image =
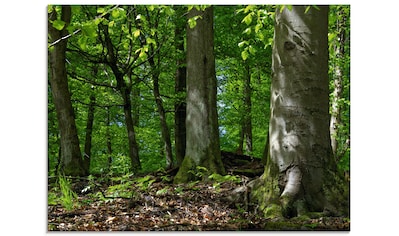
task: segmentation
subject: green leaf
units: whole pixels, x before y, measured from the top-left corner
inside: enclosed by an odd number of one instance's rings
[[[105,8],[98,8],[97,11],[98,14],[103,14],[105,12]]]
[[[241,56],[244,61],[248,58],[249,54],[247,50],[245,50],[241,52]]]
[[[55,29],[59,30],[62,30],[65,26],[66,23],[64,21],[60,20],[56,19],[58,20],[54,20],[52,23],[52,25]]]
[[[263,26],[263,25],[259,23],[257,25],[256,23],[255,29],[255,33],[258,33],[261,28],[262,30]]]
[[[307,6],[305,10],[305,14],[308,12],[311,6]]]
[[[254,47],[250,46],[248,47],[250,54],[255,55],[256,51],[256,49]]]
[[[252,18],[253,12],[249,13],[247,16],[246,15],[242,21],[242,24],[244,22],[248,25],[250,25],[252,21]]]
[[[190,28],[191,29],[195,27],[197,23],[195,17],[188,19],[188,23]]]
[[[86,50],[87,48],[87,39],[89,39],[85,36],[81,36],[80,38],[79,36],[78,42],[79,46],[82,50]]]
[[[136,38],[139,37],[141,31],[138,29],[137,29],[133,32],[133,36]]]
[[[239,43],[238,44],[238,45],[240,48],[248,44],[248,41],[243,41]]]
[[[84,23],[82,27],[82,33],[88,37],[90,38],[94,38],[97,37],[97,31],[96,33],[97,26],[91,22],[86,22],[88,23]]]
[[[120,15],[120,10],[118,9],[114,9],[111,13],[112,17],[114,18],[118,18],[121,14]]]
[[[53,5],[48,5],[47,10],[48,8],[48,13],[54,12],[53,11]]]
[[[149,44],[154,44],[152,45],[156,46],[156,41],[154,39],[147,37],[146,39],[146,43]]]
[[[243,31],[243,35],[244,34],[250,35],[252,31],[253,30],[249,27],[247,28]]]

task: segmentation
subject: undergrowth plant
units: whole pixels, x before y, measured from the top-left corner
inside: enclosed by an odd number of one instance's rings
[[[60,198],[60,202],[66,210],[70,211],[71,210],[78,205],[78,197],[76,193],[71,189],[71,184],[69,179],[62,175],[61,174],[58,178],[58,183],[60,190],[61,194]]]

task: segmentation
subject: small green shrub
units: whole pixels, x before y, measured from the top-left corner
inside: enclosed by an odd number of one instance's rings
[[[58,178],[58,182],[61,193],[60,200],[61,204],[65,207],[65,209],[69,211],[71,210],[78,205],[78,197],[76,193],[71,189],[71,185],[70,180],[65,177],[60,175]]]

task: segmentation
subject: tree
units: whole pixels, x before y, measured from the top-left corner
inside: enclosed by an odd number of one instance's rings
[[[350,122],[344,118],[344,113],[349,113],[349,94],[348,90],[349,84],[348,78],[349,62],[349,56],[346,52],[349,46],[349,10],[348,6],[331,6],[331,21],[332,33],[329,34],[330,44],[330,63],[331,61],[330,71],[332,79],[329,86],[332,88],[330,113],[331,113],[330,129],[332,150],[336,161],[341,161],[349,149],[349,127],[346,125]]]
[[[203,167],[207,169],[208,174],[215,173],[224,174],[225,172],[221,158],[219,140],[218,119],[216,105],[216,81],[213,36],[213,7],[211,6],[202,11],[195,8],[191,9],[188,14],[188,19],[198,18],[194,27],[187,28],[187,107],[186,128],[187,132],[186,153],[182,164],[174,180],[175,183],[186,182],[195,178],[196,167]]]
[[[52,7],[48,14],[48,29],[51,45],[49,49],[50,71],[50,78],[51,92],[56,111],[60,133],[61,165],[60,167],[63,174],[73,176],[84,176],[88,174],[88,169],[84,167],[81,151],[80,150],[78,134],[75,122],[74,113],[71,101],[71,96],[68,87],[68,82],[65,63],[66,59],[66,50],[68,38],[63,38],[68,34],[67,27],[71,19],[71,6],[61,6],[61,15],[59,18],[56,7]]]
[[[186,66],[184,45],[184,41],[186,21],[184,17],[182,17],[185,11],[184,6],[175,6],[176,11],[175,34],[175,46],[177,53],[176,65],[177,65],[176,73],[175,78],[175,92],[178,96],[178,100],[176,102],[174,107],[175,111],[175,123],[174,127],[175,131],[175,153],[177,164],[179,167],[183,161],[185,155],[186,143],[186,126],[185,122],[186,116],[186,104],[185,97],[186,85]]]
[[[280,209],[283,216],[290,217],[306,214],[310,212],[327,210],[336,214],[347,211],[347,196],[340,177],[336,174],[336,167],[331,150],[329,130],[329,91],[328,68],[328,6],[313,7],[293,6],[290,11],[288,7],[276,9],[276,20],[273,50],[273,73],[271,93],[271,113],[269,134],[270,138],[270,155],[267,161],[264,174],[254,184],[252,195],[259,203],[261,209],[267,216],[277,212],[272,209]],[[344,195],[342,199],[337,197]]]
[[[114,74],[115,78],[117,82],[117,88],[122,96],[124,104],[123,108],[124,112],[127,133],[128,135],[129,156],[131,160],[131,166],[134,173],[141,169],[141,165],[139,157],[139,148],[136,139],[136,133],[134,127],[134,121],[132,115],[132,111],[131,92],[132,84],[126,83],[124,77],[129,75],[131,82],[131,68],[127,70],[120,67],[130,68],[129,67],[130,60],[124,65],[120,65],[119,61],[122,60],[118,56],[118,51],[115,50],[115,46],[112,41],[109,31],[109,26],[106,24],[102,24],[101,29],[104,36],[104,48],[107,48],[107,59],[106,63],[111,69]]]

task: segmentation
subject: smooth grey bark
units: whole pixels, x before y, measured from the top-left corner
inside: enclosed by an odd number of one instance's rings
[[[276,12],[275,41],[273,51],[273,70],[271,102],[270,137],[271,160],[278,165],[280,175],[284,180],[281,184],[283,191],[280,197],[286,197],[288,204],[300,194],[301,187],[308,196],[317,195],[312,197],[314,200],[311,204],[315,210],[322,210],[324,204],[318,200],[323,198],[320,191],[323,183],[323,172],[324,164],[328,163],[332,153],[330,144],[329,129],[329,96],[328,63],[328,43],[327,39],[328,29],[328,7],[321,7],[320,10],[312,9],[306,14],[304,6],[294,6],[291,11],[285,9],[282,13]]]
[[[61,20],[65,22],[65,26],[62,30],[58,30],[53,27],[51,22],[57,19],[57,13],[55,9],[48,15],[48,30],[50,38],[50,43],[60,40],[49,49],[50,77],[51,92],[57,115],[59,129],[60,131],[60,148],[61,152],[60,169],[63,174],[70,176],[84,176],[88,175],[88,170],[84,166],[82,156],[80,149],[76,126],[74,117],[74,112],[71,101],[71,96],[68,88],[68,84],[65,61],[66,61],[66,55],[65,55],[68,39],[59,40],[68,34],[66,28],[70,22],[71,16],[71,6],[62,6],[61,13]]]
[[[286,8],[281,12],[277,8],[273,53],[271,100],[271,113],[269,133],[270,141],[270,158],[267,162],[264,175],[261,177],[254,195],[260,202],[261,208],[266,215],[272,211],[269,205],[273,202],[281,207],[282,215],[288,217],[304,214],[308,212],[327,210],[337,212],[337,205],[333,204],[332,198],[339,199],[335,194],[343,196],[345,192],[332,192],[339,187],[339,179],[335,174],[335,164],[331,149],[329,129],[329,90],[328,67],[328,43],[327,39],[328,27],[328,6],[319,6],[320,10],[312,8],[305,14],[306,6],[293,6],[291,11]]]
[[[214,51],[213,14],[213,7],[211,6],[202,11],[193,8],[188,14],[188,19],[200,15],[201,17],[194,28],[187,28],[187,106],[186,129],[187,131],[186,154],[182,164],[174,180],[175,184],[189,181],[197,177],[190,171],[197,172],[196,168],[200,166],[204,167],[208,170],[208,174],[215,173],[224,174],[225,170],[221,158],[219,139],[218,120],[216,104],[216,80]]]

